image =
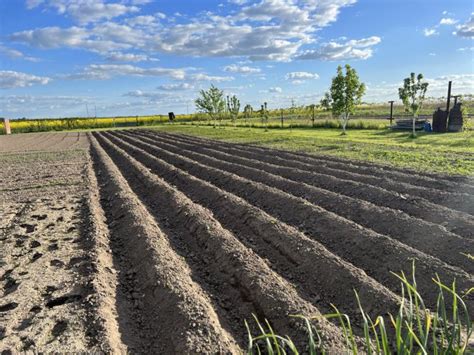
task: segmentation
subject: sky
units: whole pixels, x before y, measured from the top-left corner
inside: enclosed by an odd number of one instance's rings
[[[428,97],[446,96],[448,80],[453,80],[453,94],[474,94],[474,2],[470,0],[217,0],[0,0],[0,117],[15,118],[27,117],[33,118],[136,115],[196,112],[194,101],[200,90],[215,85],[229,95],[237,95],[243,108],[247,103],[258,108],[264,101],[271,108],[317,103],[328,89],[338,65],[351,64],[368,88],[363,100],[367,102],[384,102],[398,99],[398,87],[411,72],[422,73],[429,84]]]

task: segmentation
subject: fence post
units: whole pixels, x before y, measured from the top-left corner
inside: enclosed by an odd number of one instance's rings
[[[314,104],[310,107],[312,107],[312,126],[314,129],[315,119],[315,106]]]
[[[390,105],[390,125],[392,125],[393,115],[393,107],[394,101],[392,100],[393,101],[389,101]]]
[[[10,135],[11,133],[11,128],[9,119],[5,118],[3,118],[4,131],[6,135]]]
[[[281,128],[285,127],[284,126],[283,110],[284,109],[281,109]]]

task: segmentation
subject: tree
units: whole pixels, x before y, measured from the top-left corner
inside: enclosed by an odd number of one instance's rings
[[[253,109],[251,105],[249,104],[247,104],[244,108],[243,112],[246,119],[251,118],[251,117],[253,114]]]
[[[262,104],[261,107],[260,114],[261,116],[262,124],[265,123],[265,131],[269,130],[268,129],[268,123],[269,113],[267,107],[267,102],[264,102],[263,106]]]
[[[229,113],[230,113],[232,122],[236,123],[235,122],[235,121],[238,117],[238,116],[240,109],[240,102],[234,94],[227,102],[227,105]]]
[[[343,68],[338,66],[337,71],[337,75],[333,78],[330,90],[321,101],[321,105],[327,109],[331,110],[333,115],[339,117],[341,121],[344,135],[346,134],[346,127],[350,117],[350,115],[354,113],[356,106],[360,104],[366,89],[365,84],[360,82],[357,71],[347,64],[345,66],[345,75],[343,72]]]
[[[423,103],[425,99],[425,95],[429,84],[427,82],[423,82],[423,76],[420,72],[417,77],[415,73],[411,73],[409,77],[404,79],[403,87],[399,88],[399,97],[403,102],[406,112],[411,112],[413,116],[412,133],[412,137],[416,137],[415,126],[416,119],[422,107]]]
[[[196,107],[198,111],[206,113],[213,119],[215,128],[216,124],[216,117],[218,116],[220,117],[222,113],[225,109],[225,104],[224,93],[213,85],[211,85],[210,89],[206,91],[204,90],[200,90],[200,97],[195,100]]]

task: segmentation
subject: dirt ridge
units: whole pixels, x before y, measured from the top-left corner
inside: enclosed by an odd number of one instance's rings
[[[444,260],[452,265],[458,266],[469,272],[474,272],[474,265],[470,260],[461,254],[467,250],[474,250],[474,241],[460,237],[448,231],[443,227],[409,216],[400,211],[378,206],[302,183],[297,182],[266,172],[265,163],[240,159],[224,153],[190,144],[179,143],[156,136],[155,140],[140,138],[141,142],[153,144],[153,142],[163,142],[167,150],[187,157],[191,159],[198,160],[208,165],[281,190],[305,199],[312,203],[382,234],[387,235],[419,250]],[[117,133],[121,137],[137,137],[132,134],[121,135]],[[447,254],[446,249],[451,249],[451,253]],[[237,161],[242,164],[233,163]]]

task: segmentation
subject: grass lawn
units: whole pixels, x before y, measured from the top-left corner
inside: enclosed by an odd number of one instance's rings
[[[419,133],[417,138],[413,139],[409,137],[410,132],[395,132],[388,130],[350,130],[346,136],[341,136],[338,129],[307,128],[289,129],[270,129],[266,131],[260,128],[228,127],[215,128],[207,126],[202,127],[187,125],[168,124],[160,126],[154,126],[153,129],[169,132],[175,132],[231,142],[247,143],[282,149],[309,153],[329,155],[374,162],[425,171],[453,174],[474,175],[474,132],[454,133],[445,134]]]

